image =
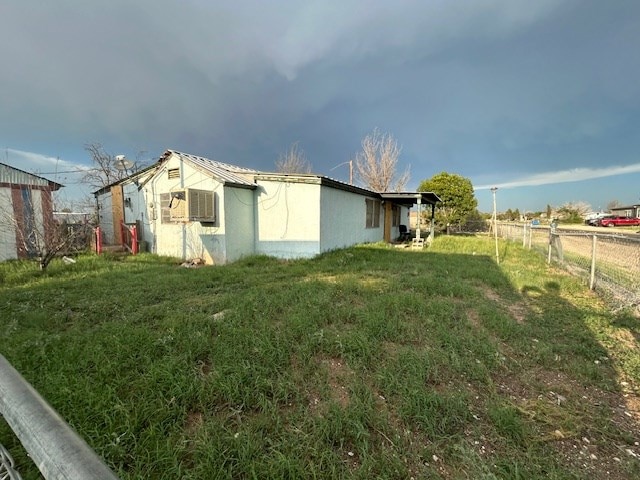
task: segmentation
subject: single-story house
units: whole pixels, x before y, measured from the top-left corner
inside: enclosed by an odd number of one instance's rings
[[[640,218],[640,204],[634,204],[634,205],[611,208],[611,212],[613,215],[627,217],[636,218]]]
[[[252,254],[262,254],[283,258],[311,257],[326,251],[365,242],[390,241],[400,236],[400,226],[408,223],[409,208],[414,204],[434,206],[440,199],[434,194],[427,192],[378,193],[319,175],[270,173],[235,166],[168,149],[154,165],[95,192],[99,221],[105,244],[122,244],[123,238],[121,224],[137,226],[138,238],[143,248],[158,254],[187,259],[199,258],[210,264],[224,264]]]
[[[18,169],[5,164],[0,163],[0,260],[26,258],[35,255],[37,235],[41,236],[46,234],[47,229],[54,228],[52,192],[61,189],[62,185],[44,178]]]

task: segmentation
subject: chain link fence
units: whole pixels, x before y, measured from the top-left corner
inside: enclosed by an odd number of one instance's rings
[[[591,289],[597,291],[610,301],[614,309],[622,309],[630,307],[640,308],[640,234],[604,233],[585,230],[560,229],[546,226],[538,226],[529,224],[497,223],[497,233],[499,237],[516,242],[521,243],[523,247],[536,250],[547,256],[548,262],[558,264],[571,273],[584,279]]]
[[[19,473],[15,470],[15,466],[14,461],[12,457],[2,444],[0,444],[0,480],[23,480]]]

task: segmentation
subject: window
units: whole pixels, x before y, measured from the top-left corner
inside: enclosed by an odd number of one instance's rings
[[[160,194],[160,201],[161,219],[161,223],[172,223],[169,204],[171,200],[171,195],[168,193]]]
[[[397,205],[393,205],[392,210],[392,226],[395,227],[399,226],[401,222],[401,207]]]
[[[193,220],[209,222],[215,222],[214,203],[214,193],[211,191],[189,189],[187,192],[189,196],[188,204],[189,214],[189,218]]]
[[[380,224],[380,201],[370,199],[366,199],[366,228],[379,228]]]

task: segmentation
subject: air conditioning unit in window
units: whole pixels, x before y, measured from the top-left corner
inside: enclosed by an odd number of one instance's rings
[[[210,191],[194,189],[185,189],[181,190],[176,190],[171,192],[169,205],[170,219],[173,221],[184,221],[215,222],[215,216],[214,193]]]

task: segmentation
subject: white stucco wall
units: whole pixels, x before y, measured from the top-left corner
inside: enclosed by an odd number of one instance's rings
[[[380,226],[376,228],[366,228],[366,197],[362,195],[324,186],[321,195],[322,216],[321,221],[321,252],[362,243],[382,241],[384,237],[384,208],[380,208]]]
[[[12,221],[13,215],[13,205],[11,191],[9,188],[0,188],[0,205],[2,205],[2,210],[0,210],[0,261],[17,258],[16,242],[14,226]]]
[[[320,253],[320,185],[316,184],[273,181],[259,179],[257,182],[255,223],[256,234],[255,249],[256,253],[270,255],[282,258],[294,258],[311,257]]]
[[[229,186],[224,188],[224,208],[225,228],[226,262],[232,262],[255,252],[255,220],[254,216],[255,206],[254,190]]]
[[[139,205],[143,204],[141,199],[144,198],[148,230],[145,226],[145,238],[149,244],[149,250],[160,255],[172,256],[186,260],[196,258],[202,258],[207,264],[221,264],[227,262],[225,233],[224,192],[222,184],[213,179],[208,175],[192,167],[186,162],[182,162],[177,156],[172,156],[164,166],[143,188],[143,196],[139,197]],[[214,224],[195,222],[173,223],[162,223],[160,195],[183,188],[191,188],[210,191],[214,192],[216,219]],[[168,179],[168,169],[180,168],[180,178]]]

